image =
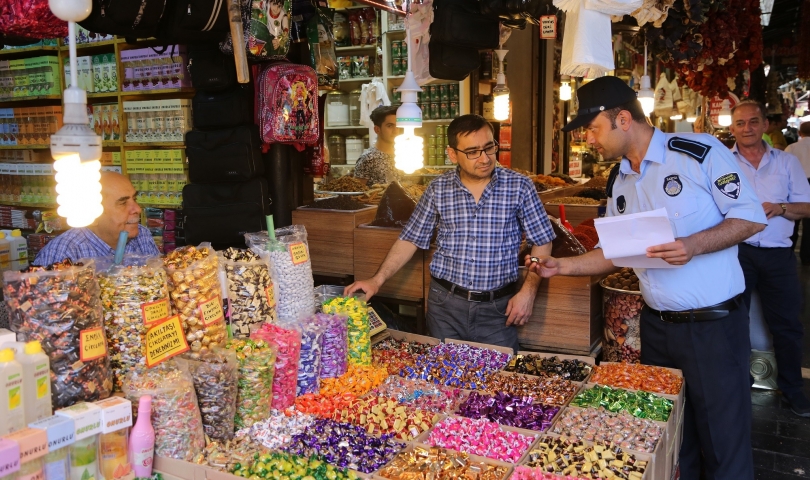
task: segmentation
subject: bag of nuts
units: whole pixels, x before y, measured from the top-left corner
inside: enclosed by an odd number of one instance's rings
[[[114,257],[103,257],[95,259],[97,276],[99,284],[104,323],[114,377],[114,386],[116,391],[120,391],[123,376],[135,366],[145,365],[145,350],[144,337],[151,323],[172,315],[166,276],[161,259],[157,257],[126,255],[121,265],[114,265]]]
[[[223,346],[227,338],[227,333],[222,305],[222,299],[218,273],[218,258],[210,243],[204,243],[196,247],[190,246],[182,247],[166,255],[163,260],[168,277],[168,285],[172,307],[179,316],[188,342],[191,349],[190,358],[195,358],[215,346]]]
[[[247,338],[258,330],[264,322],[276,323],[277,319],[274,284],[270,271],[269,261],[251,250],[229,248],[224,251],[218,252],[220,269],[224,272],[224,286],[228,300],[229,322],[232,336],[236,338]]]

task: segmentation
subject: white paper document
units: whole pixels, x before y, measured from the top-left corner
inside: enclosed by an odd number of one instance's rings
[[[615,266],[622,267],[645,268],[674,268],[679,266],[670,264],[659,258],[647,258],[646,251],[648,247],[674,242],[675,238],[665,208],[651,211],[596,219],[594,223],[598,233],[600,244],[606,259],[610,259]]]

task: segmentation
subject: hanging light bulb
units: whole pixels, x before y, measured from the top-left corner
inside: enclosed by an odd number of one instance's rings
[[[694,110],[690,110],[686,117],[686,121],[689,123],[693,123],[696,121],[697,117],[697,115]]]
[[[680,113],[676,111],[673,111],[673,113],[670,117],[670,120],[677,121],[679,121],[683,119],[683,115]]]
[[[559,92],[559,97],[561,101],[566,101],[571,100],[572,96],[572,89],[570,85],[570,77],[564,75],[561,79],[561,86]]]
[[[51,154],[55,161],[54,165],[58,208],[57,213],[66,219],[70,227],[84,227],[89,225],[103,212],[100,179],[100,160],[102,152],[101,138],[87,124],[87,102],[86,91],[77,87],[76,30],[76,22],[85,19],[91,10],[91,0],[72,0],[65,2],[58,0],[49,0],[54,7],[52,11],[58,18],[68,21],[71,76],[71,84],[64,92],[64,109],[63,126],[50,137]]]
[[[642,109],[647,117],[654,111],[654,93],[651,87],[651,81],[649,76],[647,73],[647,46],[645,40],[644,51],[644,74],[641,78],[641,87],[637,97],[641,104]]]
[[[410,32],[406,24],[406,41],[408,48],[408,67],[403,82],[397,90],[401,94],[401,104],[396,113],[396,123],[398,128],[403,128],[404,133],[394,138],[395,167],[409,175],[423,166],[424,162],[424,155],[423,138],[415,134],[415,129],[422,127],[422,110],[417,106],[418,94],[422,90],[417,83],[411,69],[412,62],[411,57],[412,47],[410,43]]]
[[[718,115],[718,124],[723,127],[727,127],[731,125],[732,121],[732,116],[728,99],[724,99],[722,103],[721,109]]]
[[[494,118],[498,121],[503,121],[508,119],[510,114],[510,91],[506,85],[506,78],[504,72],[504,58],[508,51],[509,50],[499,49],[495,51],[499,59],[499,70],[497,76],[497,82],[496,86],[493,90],[494,110]]]

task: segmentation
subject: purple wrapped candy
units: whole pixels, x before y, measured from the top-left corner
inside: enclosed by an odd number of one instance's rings
[[[320,378],[336,378],[346,373],[347,369],[347,318],[344,316],[319,313],[312,316],[319,320],[324,326],[320,374]]]
[[[288,446],[284,448],[286,452],[305,457],[316,455],[322,456],[327,463],[340,467],[352,469],[367,474],[377,470],[393,459],[396,454],[404,448],[406,444],[395,441],[393,434],[384,434],[378,437],[367,433],[364,428],[346,423],[341,423],[326,419],[318,419],[305,432],[294,435]]]
[[[493,350],[485,349],[463,344],[441,344],[433,346],[429,355],[418,356],[413,367],[406,366],[400,374],[406,378],[432,381],[443,385],[473,390],[481,388],[490,374],[499,371],[509,362],[511,355]]]
[[[301,346],[298,370],[297,387],[297,396],[309,393],[317,394],[319,391],[319,384],[321,365],[324,326],[317,316],[313,316],[303,320],[300,324],[301,334]]]
[[[503,425],[539,431],[544,431],[549,428],[554,417],[561,408],[556,406],[548,406],[537,403],[530,397],[521,397],[499,392],[493,396],[484,395],[473,391],[466,400],[460,406],[457,413],[462,416],[476,419],[485,418]]]

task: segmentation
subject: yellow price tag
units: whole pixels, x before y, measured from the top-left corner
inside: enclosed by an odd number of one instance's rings
[[[169,317],[170,313],[169,300],[166,298],[147,303],[141,304],[142,316],[145,325],[149,325],[155,322]]]
[[[295,266],[296,265],[306,262],[309,258],[307,248],[303,242],[294,244],[289,246],[292,262]]]
[[[224,314],[221,302],[219,298],[214,297],[200,304],[199,306],[204,325],[206,326],[219,321],[224,320]]]
[[[276,302],[274,292],[274,287],[272,284],[265,289],[266,299],[269,307],[273,308],[276,304]]]
[[[150,327],[146,334],[146,364],[150,368],[166,360],[189,350],[189,346],[185,338],[179,316],[175,315],[166,319],[159,321]]]
[[[107,355],[107,346],[105,337],[101,327],[99,327],[80,331],[80,359],[83,363],[100,358]]]

